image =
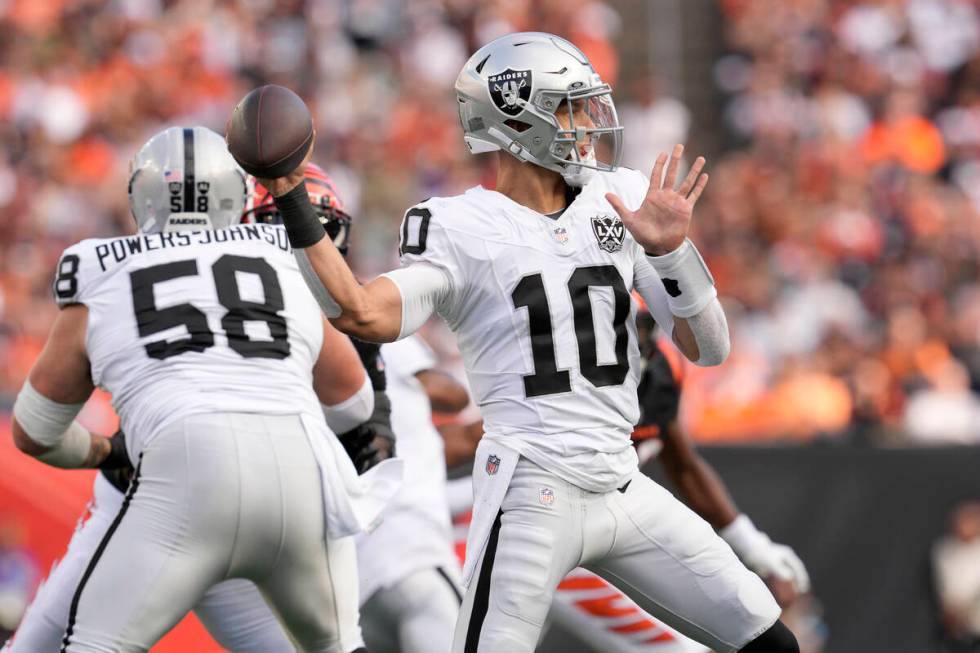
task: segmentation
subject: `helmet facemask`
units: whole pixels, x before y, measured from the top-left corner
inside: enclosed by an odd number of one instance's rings
[[[619,166],[622,154],[622,128],[619,124],[609,85],[603,84],[592,88],[569,90],[563,93],[548,91],[541,91],[538,101],[546,108],[555,107],[555,122],[557,129],[548,152],[552,164],[558,166],[557,170],[570,186],[582,186],[589,181],[596,170],[613,171]],[[597,151],[604,136],[606,137],[611,160],[603,161],[598,158]]]
[[[327,235],[342,255],[346,256],[349,248],[350,232],[352,222],[351,218],[344,208],[329,178],[323,170],[314,164],[309,164],[304,179],[312,206]],[[241,218],[244,224],[260,224],[283,225],[282,216],[275,204],[272,194],[253,178],[253,189],[248,207]]]

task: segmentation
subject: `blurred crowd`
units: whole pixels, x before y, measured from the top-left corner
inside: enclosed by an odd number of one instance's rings
[[[728,306],[735,337],[732,358],[725,368],[706,373],[698,400],[687,402],[688,417],[704,436],[741,437],[746,432],[772,436],[846,433],[878,442],[980,442],[980,276],[980,4],[969,0],[727,0],[721,3],[729,52],[714,65],[715,81],[727,98],[724,119],[734,149],[715,164],[711,191],[698,218],[699,238]]]
[[[696,213],[696,239],[714,274],[733,330],[733,354],[726,366],[690,373],[683,410],[684,423],[702,440],[862,438],[877,442],[980,442],[980,277],[980,4],[972,0],[719,0],[725,36],[713,68],[727,148],[709,161],[712,179]],[[203,124],[221,132],[231,108],[247,90],[262,83],[280,83],[299,91],[311,104],[318,129],[317,160],[329,170],[356,217],[354,259],[366,277],[395,265],[397,225],[407,207],[429,196],[451,194],[493,179],[489,160],[466,153],[456,116],[451,84],[470,51],[510,30],[542,29],[568,37],[584,49],[606,80],[614,84],[627,141],[626,163],[646,169],[657,151],[708,127],[649,69],[627,76],[620,64],[648,53],[622,51],[622,38],[646,6],[594,0],[59,0],[0,0],[0,349],[0,410],[9,406],[44,339],[55,311],[48,288],[60,250],[78,239],[132,231],[126,195],[127,162],[145,138],[168,124]]]

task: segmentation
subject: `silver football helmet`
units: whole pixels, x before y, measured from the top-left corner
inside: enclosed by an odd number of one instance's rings
[[[145,233],[167,231],[217,229],[239,224],[247,198],[246,175],[229,153],[224,138],[210,129],[199,127],[170,127],[152,137],[139,151],[130,164],[129,197],[131,210],[139,231]]]
[[[615,170],[620,162],[622,151],[622,128],[619,124],[609,85],[603,83],[582,51],[565,39],[548,33],[526,32],[500,37],[479,49],[466,63],[457,78],[455,86],[464,139],[472,153],[504,150],[516,157],[562,174],[568,185],[583,186],[595,170]],[[595,145],[601,136],[607,136],[611,142],[611,161],[605,162],[595,159]],[[555,110],[568,111],[567,127],[558,122]],[[581,120],[583,107],[589,120]]]

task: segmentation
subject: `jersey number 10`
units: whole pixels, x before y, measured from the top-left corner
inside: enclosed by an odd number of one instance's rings
[[[627,352],[629,336],[625,323],[630,311],[630,295],[617,268],[611,265],[578,267],[569,279],[567,286],[572,303],[581,374],[596,387],[619,385],[624,382],[629,371]],[[527,307],[534,372],[523,377],[526,398],[568,392],[571,388],[569,371],[557,369],[551,313],[541,274],[536,273],[522,277],[511,294],[515,308]],[[613,321],[616,363],[598,364],[595,327],[591,299],[588,292],[591,287],[611,287],[615,302]]]
[[[212,265],[212,273],[219,302],[227,311],[220,320],[227,337],[230,348],[245,358],[285,359],[290,353],[286,320],[279,312],[284,309],[282,290],[274,268],[265,259],[225,254]],[[173,340],[157,340],[144,345],[148,356],[161,360],[189,352],[202,352],[214,345],[214,333],[210,330],[205,312],[188,303],[161,308],[156,307],[153,288],[155,284],[179,278],[198,275],[197,259],[188,259],[148,267],[131,273],[131,280],[133,304],[140,337],[146,337],[179,326],[185,326],[190,337]],[[250,273],[257,276],[261,282],[264,299],[262,303],[243,300],[236,279],[236,272]],[[268,324],[271,340],[253,340],[248,337],[244,326],[246,321],[259,321]]]

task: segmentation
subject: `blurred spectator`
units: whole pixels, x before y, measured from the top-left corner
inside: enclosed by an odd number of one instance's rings
[[[891,445],[909,440],[974,441],[970,422],[980,385],[980,11],[972,0],[720,0],[726,49],[715,65],[714,78],[726,100],[719,110],[732,149],[709,161],[712,180],[698,208],[694,235],[715,276],[733,331],[733,354],[726,366],[693,374],[682,419],[698,439],[806,439],[857,435]],[[88,0],[84,2],[0,2],[0,224],[0,410],[9,407],[44,339],[55,312],[48,287],[61,249],[84,237],[114,235],[132,230],[126,195],[127,162],[142,140],[167,123],[203,124],[221,131],[234,102],[250,87],[267,82],[287,84],[309,100],[319,132],[317,159],[329,168],[358,220],[350,257],[366,276],[396,265],[397,224],[406,208],[426,197],[454,193],[492,178],[491,157],[471,157],[461,142],[452,89],[453,78],[469,52],[508,31],[545,29],[569,37],[586,51],[605,80],[615,85],[625,136],[624,164],[647,172],[656,153],[711,125],[692,124],[691,98],[671,98],[650,66],[619,63],[649,61],[644,39],[618,38],[639,28],[630,3],[619,3],[623,16],[603,0],[174,0]]]
[[[23,546],[23,533],[19,523],[0,518],[0,641],[6,640],[16,628],[36,588],[39,577],[39,571],[37,563],[31,554]]]
[[[939,600],[942,620],[947,636],[957,646],[955,650],[970,651],[980,651],[980,503],[961,504],[952,514],[949,533],[938,541],[933,549],[932,558],[936,589]]]
[[[654,74],[644,74],[635,81],[630,95],[632,101],[623,105],[618,114],[625,129],[622,164],[649,175],[658,152],[669,152],[675,144],[687,142],[691,119],[688,109],[678,99],[664,95],[663,80]]]

